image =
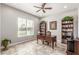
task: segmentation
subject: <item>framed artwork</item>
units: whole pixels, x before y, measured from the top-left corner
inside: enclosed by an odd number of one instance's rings
[[[52,21],[51,23],[50,21],[50,30],[56,30],[57,28],[57,22],[56,21]]]

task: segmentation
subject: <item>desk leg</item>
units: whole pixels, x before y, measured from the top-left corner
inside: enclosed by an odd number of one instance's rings
[[[57,46],[57,42],[55,42],[55,46]]]
[[[49,42],[47,42],[47,45],[49,45]]]
[[[44,40],[43,39],[42,44],[44,44]]]
[[[37,45],[38,43],[38,37],[37,39]]]
[[[52,40],[52,47],[54,50],[54,42]]]

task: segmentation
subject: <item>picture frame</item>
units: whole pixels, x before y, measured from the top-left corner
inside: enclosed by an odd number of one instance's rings
[[[54,21],[50,22],[50,30],[56,30],[57,28],[57,21]]]

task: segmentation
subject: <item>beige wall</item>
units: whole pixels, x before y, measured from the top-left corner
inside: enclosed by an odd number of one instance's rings
[[[79,7],[78,9],[78,38],[79,36]]]
[[[12,45],[13,44],[18,42],[27,41],[34,38],[36,35],[38,30],[39,24],[39,18],[38,18],[34,16],[24,12],[11,7],[5,5],[1,5],[3,6],[0,8],[2,10],[2,14],[1,25],[1,30],[2,28],[1,34],[1,36],[2,34],[1,39],[7,38],[11,40],[12,41]],[[34,36],[18,37],[20,38],[18,38],[17,34],[18,26],[17,28],[18,22],[17,21],[18,17],[22,17],[28,19],[30,19],[34,21]]]
[[[1,4],[0,6],[0,44],[1,42]],[[1,47],[1,43],[0,45]]]

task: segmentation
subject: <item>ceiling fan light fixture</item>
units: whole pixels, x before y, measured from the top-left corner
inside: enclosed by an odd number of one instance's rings
[[[51,10],[53,8],[49,7],[45,7],[46,3],[43,3],[40,8],[39,6],[35,6],[33,7],[38,8],[40,9],[35,12],[38,12],[42,10],[43,13],[46,13],[46,10]]]
[[[68,8],[66,4],[64,7],[64,8]]]

